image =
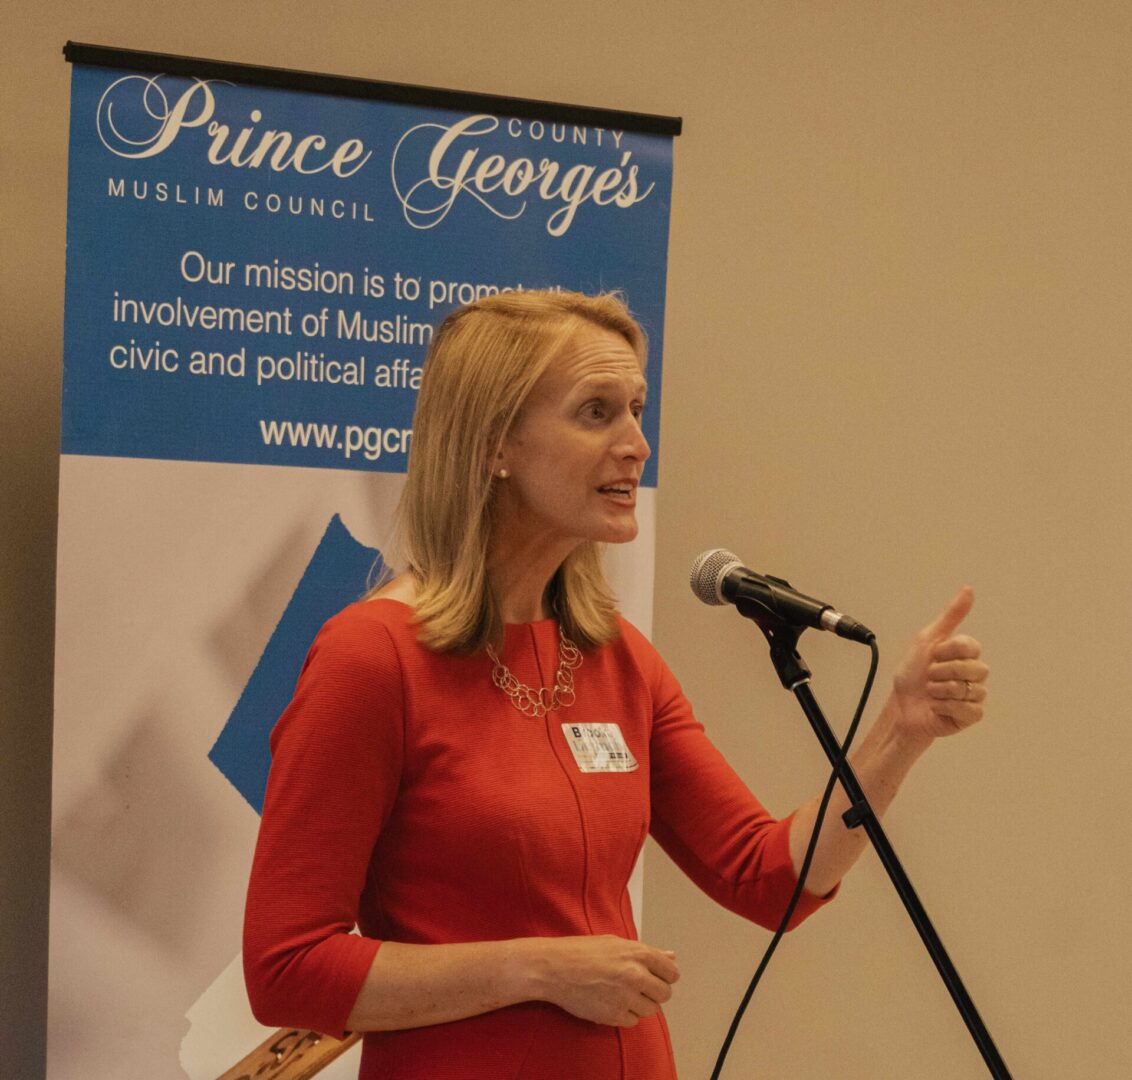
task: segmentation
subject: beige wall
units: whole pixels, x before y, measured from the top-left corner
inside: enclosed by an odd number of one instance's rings
[[[111,1],[6,7],[2,100],[4,348],[0,349],[0,650],[0,810],[4,818],[1,958],[4,1076],[40,1075],[44,1021],[53,587],[69,69],[59,52],[66,39],[685,116],[676,151],[656,592],[656,638],[720,745],[773,809],[785,811],[819,786],[823,762],[791,699],[775,685],[758,636],[732,612],[699,607],[683,583],[698,550],[721,544],[858,614],[879,632],[887,676],[906,638],[965,580],[980,593],[971,623],[995,664],[993,706],[983,728],[937,748],[916,772],[888,820],[890,833],[1016,1077],[1120,1077],[1132,1073],[1127,1027],[1132,950],[1122,914],[1131,864],[1128,709],[1132,582],[1125,553],[1129,528],[1130,155],[1132,10],[1125,3],[591,3],[279,3],[155,5]],[[984,1072],[880,870],[868,856],[834,905],[786,943],[735,1046],[728,1077],[961,1080]],[[685,974],[668,1012],[684,1077],[704,1077],[766,936],[703,900],[656,849],[649,849],[644,937],[679,952]],[[848,712],[865,669],[861,651],[818,637],[804,643],[820,698],[838,718]]]

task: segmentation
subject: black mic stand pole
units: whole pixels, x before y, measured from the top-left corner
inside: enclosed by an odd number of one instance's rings
[[[795,695],[850,801],[850,807],[842,816],[848,828],[863,827],[963,1019],[992,1076],[998,1080],[1011,1080],[1010,1074],[949,956],[868,801],[849,763],[842,756],[840,747],[809,686],[811,672],[797,651],[797,642],[804,629],[783,623],[754,602],[739,598],[735,605],[744,616],[757,622],[770,644],[770,655],[783,686]]]

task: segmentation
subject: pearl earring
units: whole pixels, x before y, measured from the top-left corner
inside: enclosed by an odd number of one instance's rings
[[[507,479],[510,475],[509,471],[505,468],[500,468],[496,474],[499,479]]]

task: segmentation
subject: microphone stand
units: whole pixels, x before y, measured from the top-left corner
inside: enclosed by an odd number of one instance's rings
[[[868,801],[852,768],[841,752],[841,748],[809,687],[811,672],[797,650],[798,640],[804,629],[784,622],[755,601],[739,598],[734,602],[741,614],[757,623],[770,644],[770,656],[783,686],[794,694],[829,760],[851,804],[842,816],[847,828],[863,827],[988,1068],[994,1080],[1011,1080],[1010,1074],[947,952]]]

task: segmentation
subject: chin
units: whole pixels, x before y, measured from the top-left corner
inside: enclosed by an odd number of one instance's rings
[[[599,542],[611,544],[622,544],[631,542],[637,538],[639,531],[639,527],[635,519],[631,524],[609,528]]]

